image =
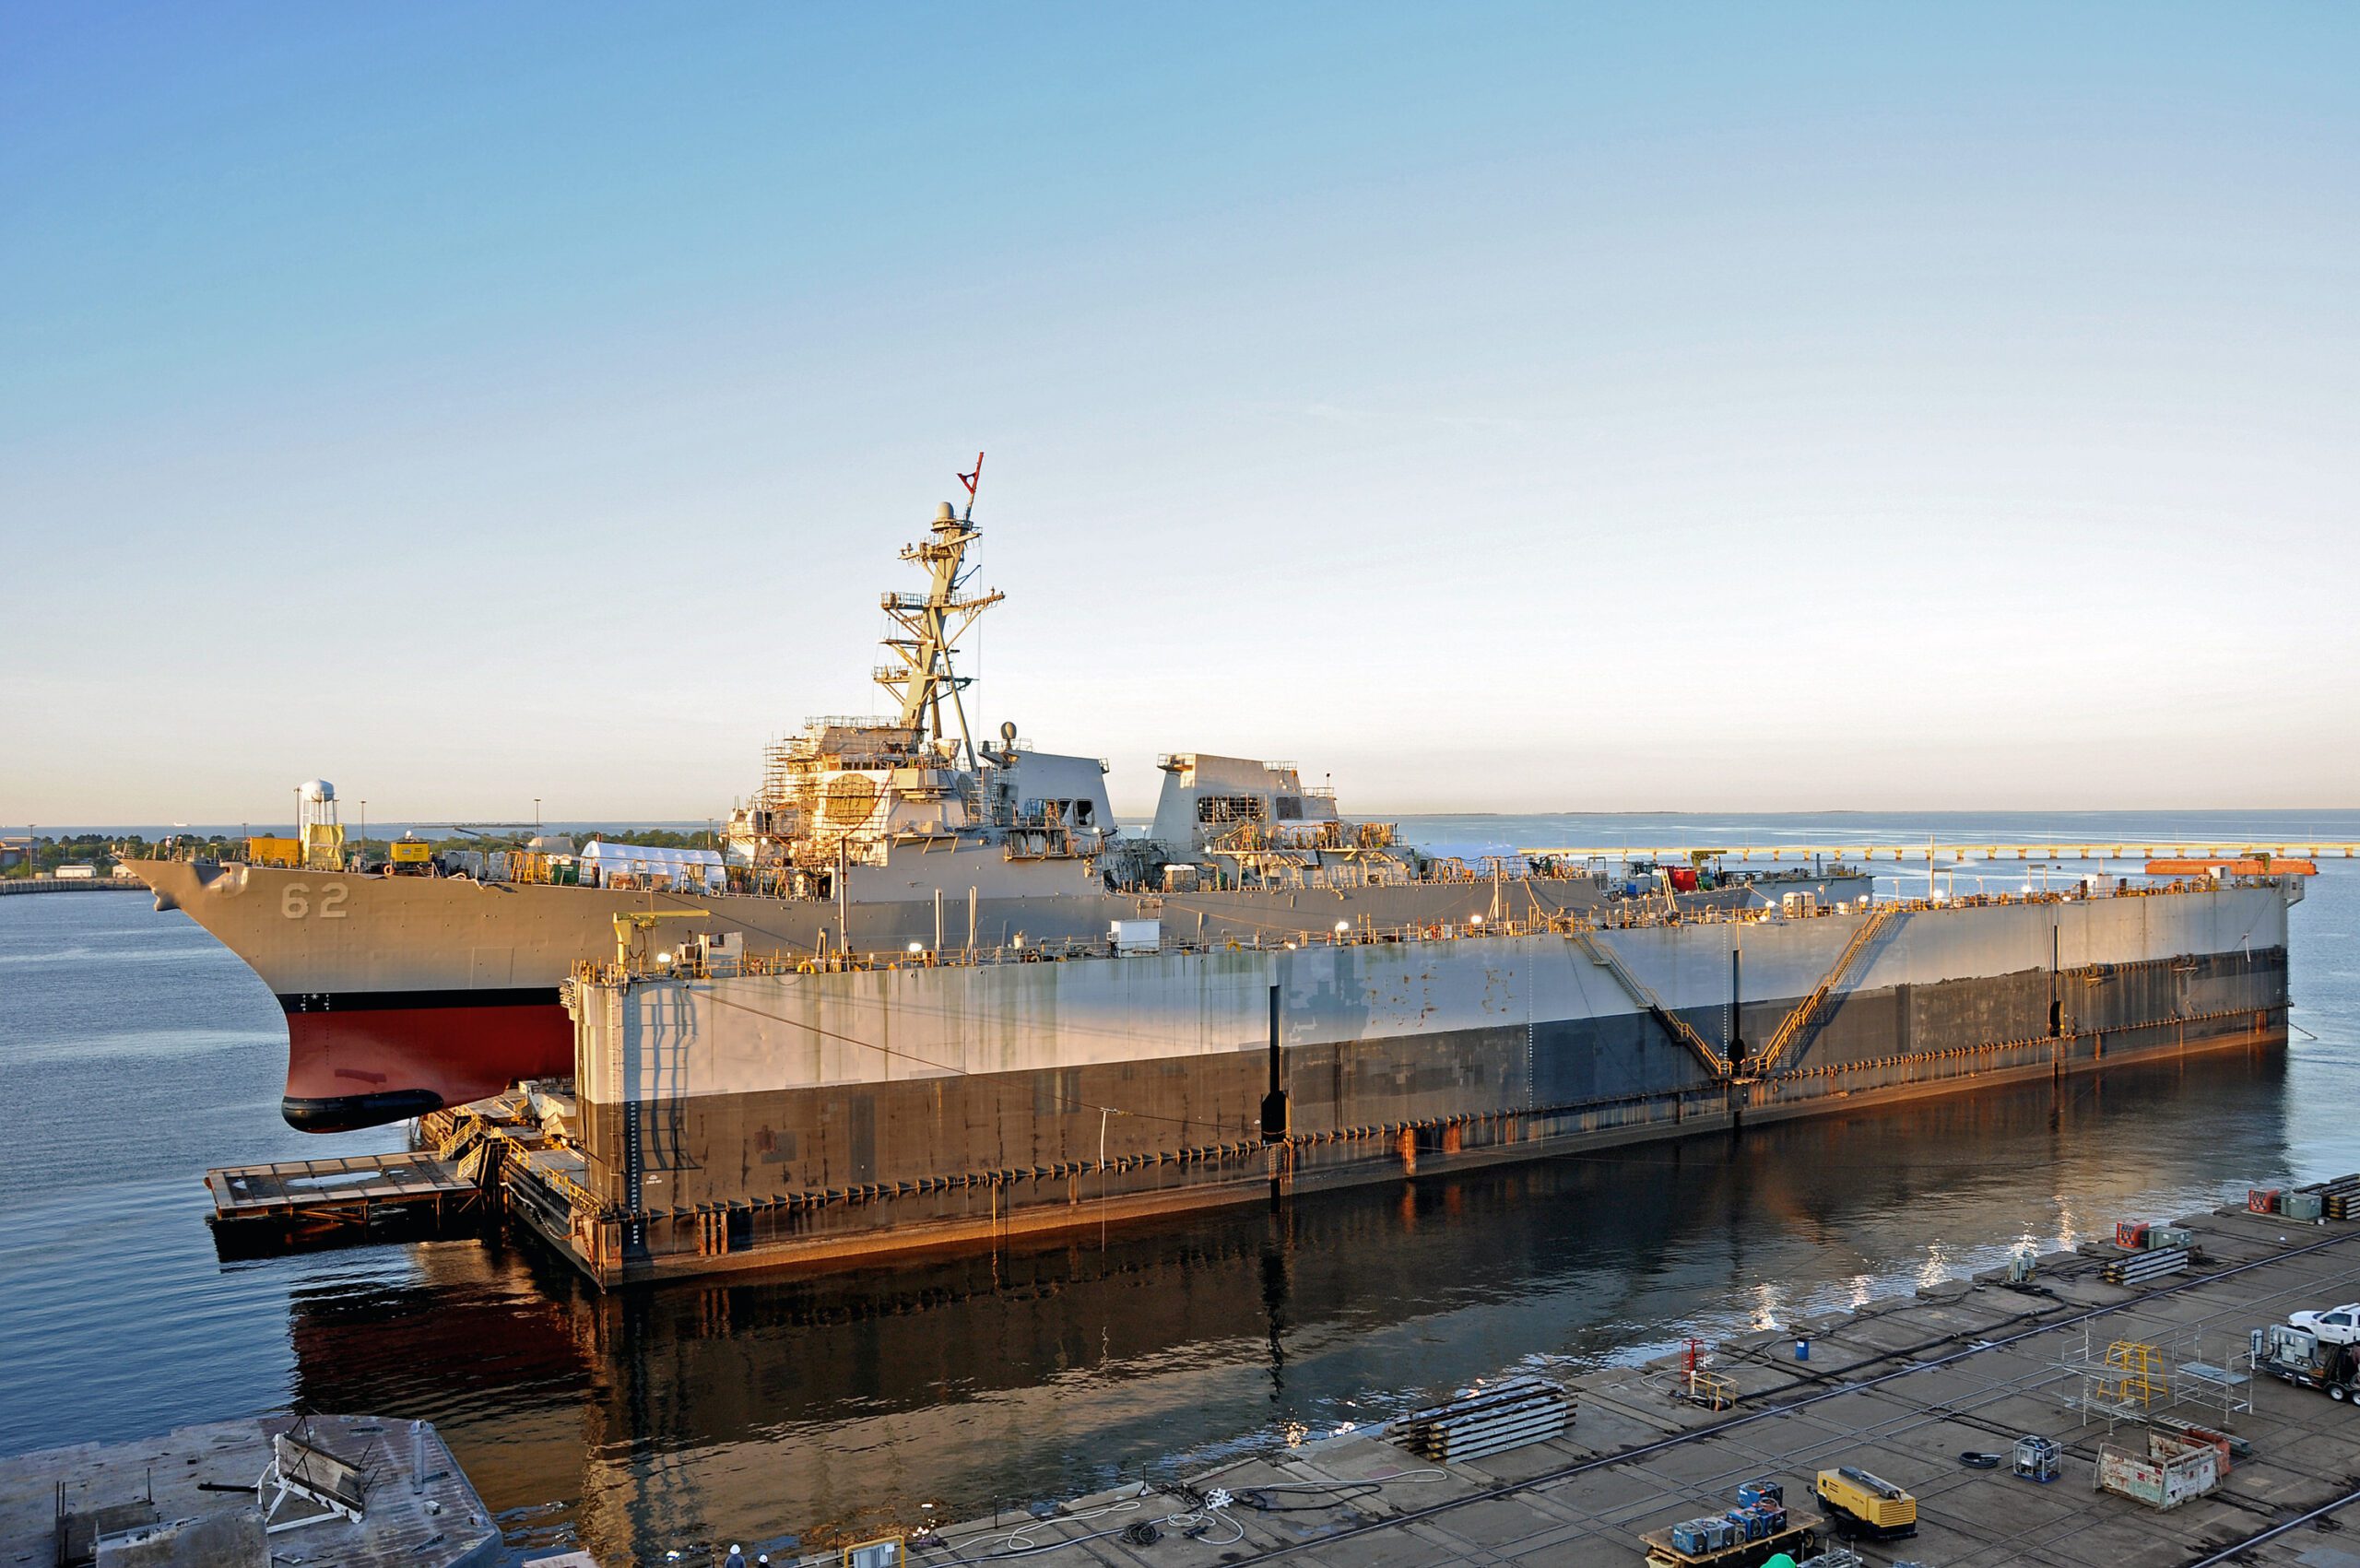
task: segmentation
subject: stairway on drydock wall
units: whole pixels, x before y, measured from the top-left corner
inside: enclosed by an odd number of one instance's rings
[[[1899,912],[1897,906],[1884,905],[1877,907],[1855,932],[1831,969],[1813,990],[1783,1019],[1753,1066],[1756,1075],[1768,1073],[1781,1055],[1814,1020],[1832,993],[1843,983],[1854,962]]]
[[[1693,1052],[1711,1077],[1726,1078],[1730,1072],[1729,1060],[1632,972],[1608,944],[1598,941],[1594,932],[1576,928],[1571,934],[1572,939],[1593,961],[1607,969],[1621,985],[1672,1036]]]

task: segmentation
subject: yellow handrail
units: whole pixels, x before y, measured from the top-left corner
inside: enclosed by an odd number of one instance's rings
[[[1723,1079],[1730,1074],[1729,1061],[1674,1010],[1670,1008],[1625,965],[1609,944],[1598,942],[1589,931],[1577,925],[1567,933],[1583,951],[1602,965],[1673,1037],[1688,1046],[1713,1077]]]
[[[1847,971],[1896,911],[1895,906],[1887,904],[1877,906],[1852,937],[1835,963],[1811,992],[1787,1015],[1750,1069],[1757,1075],[1769,1072],[1778,1057],[1809,1024],[1834,988],[1841,983]]]

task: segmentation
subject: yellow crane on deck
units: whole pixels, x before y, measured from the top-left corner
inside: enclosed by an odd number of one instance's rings
[[[703,909],[680,909],[675,910],[628,912],[613,915],[613,922],[618,945],[617,962],[619,968],[629,969],[631,943],[634,935],[653,931],[656,922],[668,919],[710,918],[710,912]]]

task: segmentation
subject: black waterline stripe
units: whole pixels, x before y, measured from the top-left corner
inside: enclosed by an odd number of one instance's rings
[[[277,999],[288,1014],[501,1007],[559,1006],[560,998],[557,987],[505,987],[478,989],[454,988],[427,990],[280,994]]]

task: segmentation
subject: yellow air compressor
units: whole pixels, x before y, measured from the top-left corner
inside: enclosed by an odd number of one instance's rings
[[[1815,1486],[1816,1494],[1828,1510],[1838,1532],[1894,1540],[1917,1534],[1917,1502],[1910,1493],[1861,1469],[1849,1466],[1818,1472]]]

